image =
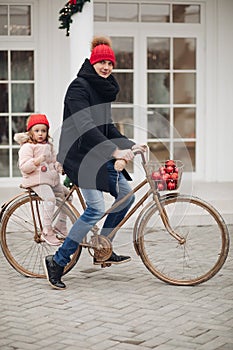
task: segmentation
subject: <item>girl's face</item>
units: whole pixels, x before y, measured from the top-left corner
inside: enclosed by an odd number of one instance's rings
[[[94,68],[97,74],[104,78],[110,77],[108,76],[112,73],[113,67],[113,63],[111,61],[107,60],[103,60],[103,61],[98,62],[93,65]]]
[[[48,129],[46,125],[42,124],[35,124],[31,129],[32,134],[33,136],[33,140],[37,142],[38,143],[43,143],[47,141],[48,131]]]

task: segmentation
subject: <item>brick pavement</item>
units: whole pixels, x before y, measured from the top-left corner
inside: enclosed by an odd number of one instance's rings
[[[158,280],[145,268],[140,259],[134,252],[132,243],[115,250],[120,253],[130,253],[133,259],[130,263],[103,269],[92,265],[92,260],[85,249],[82,254],[80,260],[74,269],[63,278],[69,288],[63,291],[52,290],[45,280],[26,278],[18,274],[7,262],[0,251],[0,296],[0,350],[37,350],[41,349],[60,350],[66,349],[71,350],[83,349],[88,350],[148,350],[152,349],[161,350],[193,350],[233,350],[233,256],[231,247],[228,259],[222,270],[212,279],[204,284],[193,287],[178,287],[168,285]],[[230,226],[231,238],[233,235],[233,227]]]

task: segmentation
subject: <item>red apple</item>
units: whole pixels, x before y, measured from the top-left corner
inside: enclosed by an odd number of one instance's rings
[[[179,173],[179,171],[178,167],[175,167],[174,170],[175,173]]]
[[[170,175],[170,176],[172,180],[177,181],[178,179],[178,173],[175,172]]]
[[[170,179],[170,174],[167,173],[162,175],[162,180],[166,182]]]
[[[170,180],[167,184],[168,191],[169,190],[174,190],[176,187],[176,183],[171,181]]]
[[[172,166],[167,166],[166,168],[166,172],[169,173],[173,173],[174,169],[174,167]]]
[[[160,174],[162,175],[166,173],[166,171],[165,167],[161,166],[159,169]]]
[[[160,180],[161,178],[160,172],[156,171],[154,171],[153,173],[152,171],[151,178],[154,180]]]
[[[165,186],[163,186],[165,185],[161,182],[157,184],[157,187],[158,191],[163,191]]]
[[[165,162],[165,166],[170,166],[175,167],[175,161],[173,160],[168,160]]]

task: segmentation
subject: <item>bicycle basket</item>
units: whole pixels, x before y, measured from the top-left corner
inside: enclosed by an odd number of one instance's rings
[[[183,170],[183,163],[179,160],[168,160],[159,162],[152,161],[148,162],[147,167],[152,180],[154,180],[156,189],[159,191],[169,191],[176,190],[179,188],[181,181]]]

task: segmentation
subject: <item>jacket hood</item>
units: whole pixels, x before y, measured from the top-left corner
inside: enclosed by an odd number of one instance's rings
[[[27,132],[22,132],[24,133],[17,133],[14,135],[14,139],[17,143],[21,145],[29,140],[29,137]]]

